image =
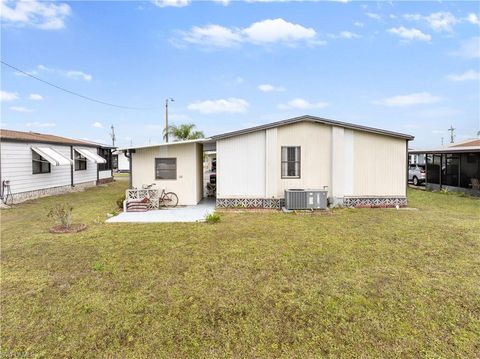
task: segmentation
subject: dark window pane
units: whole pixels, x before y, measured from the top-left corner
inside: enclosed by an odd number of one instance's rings
[[[460,155],[460,187],[467,188],[472,188],[472,185],[475,180],[480,180],[480,153],[465,153]]]
[[[441,156],[439,155],[428,154],[427,157],[427,183],[438,184],[440,184],[440,178],[441,160]]]
[[[176,163],[176,158],[158,158],[156,159],[155,160],[155,171],[156,179],[176,179],[176,172],[177,168]]]
[[[51,166],[49,162],[44,158],[37,153],[32,150],[32,173],[35,174],[47,173],[51,172]]]

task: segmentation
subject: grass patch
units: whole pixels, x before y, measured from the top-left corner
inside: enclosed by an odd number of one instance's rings
[[[215,212],[207,215],[205,217],[206,222],[211,224],[218,223],[221,219],[221,215]]]
[[[59,197],[44,198],[1,212],[1,331],[2,355],[46,357],[95,358],[276,357],[389,357],[472,358],[480,355],[480,200],[413,190],[409,191],[409,203],[419,211],[399,211],[388,209],[338,209],[328,215],[308,214],[296,215],[277,212],[222,212],[222,220],[213,227],[199,223],[129,224],[105,224],[101,221],[116,208],[116,200],[128,184],[125,180],[60,197],[75,206],[75,221],[89,225],[87,231],[59,236],[48,233],[51,222],[45,219],[46,214]]]

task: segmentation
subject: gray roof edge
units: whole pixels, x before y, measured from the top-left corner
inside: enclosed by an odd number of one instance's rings
[[[267,129],[286,125],[304,121],[310,121],[335,126],[379,134],[393,137],[402,138],[408,140],[413,140],[414,136],[406,134],[375,128],[354,124],[308,115],[305,115],[296,117],[248,128],[216,135],[211,137],[214,140],[224,139],[249,133]]]

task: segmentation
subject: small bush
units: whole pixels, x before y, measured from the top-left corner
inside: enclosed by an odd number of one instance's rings
[[[118,208],[123,208],[123,203],[126,198],[125,194],[123,195],[116,200],[116,201]]]
[[[209,223],[211,224],[219,222],[221,218],[219,214],[217,213],[213,213],[206,215],[205,219],[207,223]]]
[[[71,204],[67,203],[60,203],[58,204],[57,204],[48,211],[47,217],[52,218],[61,226],[67,228],[71,227],[72,221],[72,217],[73,207]]]

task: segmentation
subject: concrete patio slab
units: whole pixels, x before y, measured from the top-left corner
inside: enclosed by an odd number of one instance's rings
[[[106,223],[152,223],[175,222],[197,222],[205,220],[205,216],[214,212],[215,210],[215,200],[206,199],[194,206],[188,206],[162,209],[143,212],[123,212],[116,216],[108,219]]]

